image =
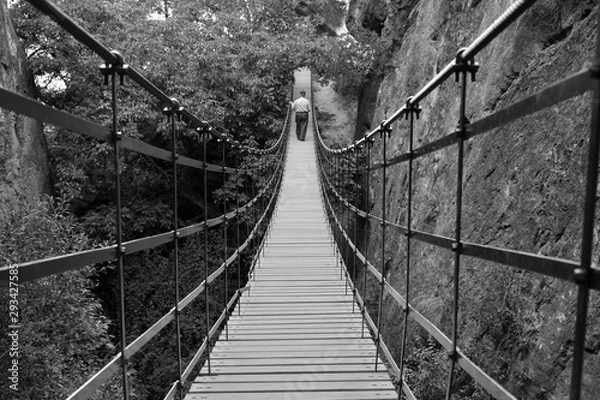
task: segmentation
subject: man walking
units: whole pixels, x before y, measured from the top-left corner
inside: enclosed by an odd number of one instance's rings
[[[296,123],[296,134],[297,138],[301,141],[305,140],[308,122],[308,115],[311,106],[309,101],[305,97],[306,93],[303,89],[300,93],[300,97],[294,101],[292,105],[292,109],[295,113]]]

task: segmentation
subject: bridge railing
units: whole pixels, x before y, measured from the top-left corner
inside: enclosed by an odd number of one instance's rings
[[[347,264],[359,262],[364,266],[364,298],[367,287],[367,274],[372,276],[378,281],[379,289],[376,323],[370,317],[354,283],[353,290],[378,346],[388,359],[400,383],[402,393],[409,399],[415,399],[405,377],[407,329],[409,318],[425,330],[449,355],[449,371],[446,387],[446,399],[451,397],[458,365],[494,399],[513,399],[517,398],[465,355],[458,345],[461,262],[466,256],[571,282],[578,290],[570,391],[570,400],[582,399],[581,390],[584,360],[586,328],[590,290],[600,290],[600,270],[592,265],[592,260],[598,168],[600,125],[600,33],[597,33],[594,65],[584,68],[579,72],[515,102],[476,121],[469,122],[465,114],[468,80],[474,80],[479,66],[474,60],[477,55],[534,4],[536,0],[522,0],[515,2],[484,32],[467,47],[459,49],[456,57],[391,116],[362,138],[343,148],[333,149],[327,146],[318,132],[316,143],[323,192],[338,246],[345,252]],[[463,194],[466,183],[463,178],[464,148],[465,142],[522,118],[592,91],[591,120],[587,161],[587,175],[584,190],[582,237],[580,243],[581,255],[579,261],[469,242],[462,238]],[[415,162],[425,156],[452,147],[456,148],[457,160],[454,236],[449,237],[418,230],[413,226]],[[413,307],[409,294],[415,284],[410,278],[415,256],[410,249],[417,242],[452,251],[453,268],[452,291],[452,326],[450,336]],[[460,86],[460,109],[458,128],[451,127],[452,133],[416,148],[414,141],[415,125],[421,111],[419,104],[446,81],[455,77]],[[384,292],[403,310],[402,328],[401,358],[395,362],[382,339],[382,314]],[[390,167],[404,164],[408,169],[406,187],[405,226],[390,221],[387,215]],[[407,237],[403,247],[405,292],[402,296],[386,278],[387,265],[384,255],[390,249],[397,250],[398,243],[389,243],[386,234],[391,229]],[[357,228],[361,219],[380,229],[381,257],[372,263],[369,255],[370,235],[365,227],[363,252],[358,248]],[[389,157],[387,148],[393,123],[406,119],[408,151]],[[371,174],[379,169],[381,187],[377,189],[382,206],[381,215],[374,215],[369,206],[372,195]],[[372,162],[373,144],[378,136],[381,141],[381,162]],[[361,196],[367,209],[358,208]],[[354,235],[346,232],[354,226]],[[359,192],[359,179],[364,193]]]
[[[0,107],[14,112],[113,145],[113,172],[115,179],[115,223],[116,239],[113,245],[18,264],[19,283],[31,281],[101,263],[116,263],[119,280],[119,338],[121,351],[108,363],[71,395],[68,399],[86,399],[121,370],[124,399],[128,399],[131,393],[127,369],[130,358],[174,321],[177,347],[178,378],[167,392],[165,399],[183,398],[183,389],[194,368],[203,357],[208,357],[207,367],[210,374],[210,342],[222,326],[242,291],[241,260],[243,253],[250,249],[258,250],[274,208],[281,181],[287,146],[287,129],[290,113],[289,109],[280,137],[271,147],[263,149],[242,145],[232,137],[212,129],[210,124],[188,111],[179,101],[163,92],[132,66],[126,64],[122,54],[108,48],[51,2],[44,0],[30,0],[31,4],[51,18],[66,31],[105,61],[100,70],[111,90],[112,125],[107,127],[46,105],[0,87]],[[120,177],[124,161],[120,152],[124,149],[171,163],[172,209],[172,229],[156,235],[125,241],[123,237],[121,182]],[[167,244],[173,247],[173,307],[144,332],[128,344],[127,337],[125,298],[124,260],[127,256]],[[158,100],[168,121],[171,145],[171,149],[162,149],[123,134],[119,127],[118,88],[126,76]],[[201,222],[184,227],[180,226],[178,208],[178,170],[181,166],[202,172],[204,189],[203,200],[204,215]],[[204,279],[192,290],[182,297],[180,293],[179,241],[183,238],[203,233],[204,257]],[[204,292],[205,334],[203,342],[189,363],[183,366],[180,325],[180,313],[202,294]],[[239,195],[233,210],[224,194],[222,202],[222,215],[209,219],[208,173],[221,175],[224,189],[228,177],[234,177],[237,184],[243,177],[252,183],[246,189],[250,194],[250,200],[241,205]],[[177,139],[183,130],[194,130],[203,144],[203,159],[199,160],[178,154]],[[212,272],[209,267],[208,229],[222,229],[223,246],[221,265]],[[209,289],[212,283],[222,275],[225,309],[212,325],[209,304]],[[207,145],[210,140],[220,142],[222,152],[221,165],[208,164]],[[230,299],[226,298],[231,291],[228,286],[228,269],[237,263],[237,289]],[[0,267],[0,281],[9,282],[14,266]],[[235,249],[228,248],[228,232],[231,223],[235,223]],[[253,226],[242,241],[241,224]],[[259,188],[256,177],[262,175],[270,176]],[[228,160],[235,159],[235,166],[226,166]],[[249,266],[251,276],[256,256]]]

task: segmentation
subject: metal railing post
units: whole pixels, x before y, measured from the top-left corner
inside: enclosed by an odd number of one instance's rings
[[[250,153],[249,149],[246,147],[243,148],[245,154],[244,161],[244,191],[247,195],[251,193],[250,191],[249,184],[248,160]],[[244,225],[245,237],[248,238],[249,234],[249,230],[250,210],[246,209],[245,212],[245,218],[246,220]]]
[[[180,398],[183,398],[182,371],[182,364],[181,331],[179,302],[180,298],[179,283],[179,243],[178,216],[178,200],[177,161],[179,157],[177,151],[176,120],[176,115],[179,119],[182,108],[180,104],[176,99],[172,98],[172,105],[164,108],[163,112],[167,117],[168,122],[170,122],[171,140],[171,145],[173,197],[173,266],[174,285],[175,287],[174,293],[175,323],[176,334],[177,372],[178,380],[177,385]]]
[[[240,206],[240,194],[241,193],[236,193],[236,207],[235,215],[236,223],[236,249],[237,255],[236,259],[237,275],[238,283],[237,287],[239,291],[241,288],[241,254],[239,249],[240,247],[240,214],[239,210]],[[240,176],[239,159],[240,145],[237,141],[234,143],[235,163],[235,186],[236,192],[238,191],[240,187],[239,182]],[[238,304],[238,315],[241,315],[241,304]],[[238,302],[241,303],[241,294]]]
[[[339,264],[340,268],[340,281],[343,280],[343,271],[340,252],[338,239],[340,234],[339,229],[336,223],[335,244],[334,249],[336,257],[336,264]],[[333,188],[339,191],[339,179],[337,179],[339,166],[340,163],[339,160],[341,152],[338,150],[334,159],[334,174],[333,181],[335,186],[337,186]],[[335,216],[335,208],[333,212]]]
[[[355,143],[354,149],[355,155],[355,175],[354,179],[355,183],[354,200],[355,211],[354,214],[354,242],[353,263],[352,278],[353,282],[355,281],[356,277],[357,251],[358,253],[358,210],[359,186],[358,182],[359,172],[359,156],[362,152],[363,145]],[[353,307],[352,312],[355,313],[356,295],[356,284],[354,282],[353,286]]]
[[[222,224],[223,248],[224,281],[223,286],[224,291],[223,298],[225,307],[227,307],[228,299],[228,268],[227,264],[228,242],[227,244],[228,236],[227,202],[226,185],[227,178],[226,175],[226,151],[228,144],[228,139],[220,139],[222,146],[222,181],[223,199],[222,203],[223,220]],[[229,341],[228,330],[228,324],[225,324],[225,339]]]
[[[596,48],[594,64],[595,72],[594,86],[592,102],[592,111],[590,131],[584,209],[581,256],[580,266],[575,269],[574,273],[578,286],[577,311],[574,339],[573,364],[571,379],[571,387],[570,400],[579,400],[581,396],[581,388],[585,354],[585,346],[587,317],[589,305],[589,297],[591,278],[592,257],[594,242],[594,232],[596,212],[595,208],[597,193],[600,137],[600,24],[598,24],[596,39]]]
[[[123,258],[125,253],[125,249],[123,245],[122,222],[121,187],[120,176],[120,146],[122,133],[119,129],[117,83],[116,78],[118,73],[120,76],[120,83],[123,83],[124,72],[128,66],[123,63],[123,59],[122,54],[116,51],[111,52],[118,60],[116,64],[103,64],[100,69],[105,78],[105,84],[108,84],[108,79],[110,75],[112,117],[111,130],[113,146],[115,185],[116,229],[115,236],[117,255],[116,261],[118,274],[119,296],[120,345],[121,349],[121,365],[123,389],[123,395],[125,400],[129,400],[129,386],[127,373],[128,359],[126,351],[125,288]]]
[[[413,104],[410,97],[407,102],[407,112],[405,115],[409,122],[409,139],[408,143],[409,151],[407,194],[407,204],[406,257],[405,299],[406,304],[403,310],[403,325],[399,374],[399,399],[402,392],[402,387],[404,379],[403,375],[408,327],[408,320],[410,309],[410,279],[411,257],[411,238],[412,216],[412,186],[414,162],[413,152],[414,148],[414,127],[415,119],[419,119],[419,115],[421,110],[417,104]]]
[[[446,393],[446,400],[451,398],[453,384],[457,360],[458,322],[460,286],[460,268],[462,244],[461,238],[462,224],[462,214],[464,151],[464,143],[467,126],[469,122],[466,117],[466,99],[467,75],[470,74],[473,81],[478,67],[473,60],[469,61],[464,60],[462,56],[464,49],[460,49],[457,54],[455,64],[455,70],[456,81],[460,83],[460,111],[458,128],[457,133],[457,160],[456,193],[455,236],[452,248],[454,255],[453,298],[452,337],[452,346],[449,356],[451,360],[451,364]]]
[[[368,264],[369,246],[370,242],[369,239],[370,213],[370,189],[371,157],[371,152],[374,139],[370,138],[365,141],[367,152],[365,166],[365,222],[366,224],[364,232],[364,252],[365,262],[363,274],[363,287],[364,291],[363,298],[363,304],[361,312],[362,314],[362,323],[361,336],[363,339],[365,335],[366,319],[367,286]]]
[[[343,153],[344,157],[342,165],[342,199],[343,199],[341,220],[342,222],[342,237],[344,234],[348,237],[347,231],[349,230],[349,196],[347,188],[349,185],[349,156],[350,150],[346,149]],[[343,244],[341,257],[341,261],[346,266],[345,271],[345,294],[348,294],[349,279],[346,261],[347,259],[349,245],[347,240],[343,240],[342,243]],[[346,219],[345,224],[345,228],[344,225],[344,219]]]
[[[208,192],[207,143],[210,139],[210,132],[203,130],[203,177],[204,217],[204,270],[205,288],[204,292],[205,308],[205,327],[207,344],[206,348],[207,354],[207,359],[206,364],[208,367],[208,375],[211,375],[211,353],[210,326],[210,299],[209,294],[210,285],[208,281],[209,273],[208,235]]]
[[[335,155],[332,153],[327,153],[330,159],[328,163],[328,180],[329,184],[325,190],[328,190],[331,195],[332,192],[332,187],[334,168],[333,168],[335,161]],[[330,227],[332,239],[331,238],[333,252],[335,255],[335,246],[336,246],[334,225],[333,227],[331,219],[331,215],[332,209],[329,210],[330,216],[329,214],[330,222]],[[326,150],[322,149],[323,153]]]
[[[329,195],[329,199],[333,193],[333,177],[335,169],[335,152],[329,152],[328,155],[330,159],[329,166],[329,177],[327,188]],[[332,240],[332,254],[336,255],[335,254],[336,250],[336,232],[335,227],[333,224],[332,212],[333,214],[334,212],[333,206],[330,199],[330,204],[331,206],[328,211],[329,212],[329,216],[331,228]]]
[[[386,176],[387,168],[387,140],[391,133],[391,127],[386,126],[382,123],[380,127],[380,133],[383,139],[382,152],[382,203],[381,242],[381,272],[380,287],[378,303],[377,330],[375,362],[375,372],[378,372],[378,361],[381,336],[383,300],[385,283],[386,262],[385,258],[386,244],[386,229],[387,207],[386,202],[387,180]]]
[[[255,163],[255,157],[251,157],[250,164],[252,180],[251,183],[251,197],[254,201],[256,195],[257,183],[257,173]],[[252,280],[255,281],[256,274],[254,270],[256,267],[256,255],[255,251],[257,248],[257,234],[254,234],[252,240],[252,246],[253,256],[252,254],[253,262],[253,267]],[[252,232],[258,219],[257,214],[257,207],[259,202],[258,201],[253,204],[252,209],[252,227],[249,232]],[[251,155],[256,155],[256,151],[254,149],[251,153]],[[255,232],[258,233],[258,231]]]

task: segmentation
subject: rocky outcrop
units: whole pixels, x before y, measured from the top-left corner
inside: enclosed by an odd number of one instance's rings
[[[581,96],[469,141],[465,146],[463,240],[579,261],[586,157],[591,115],[590,96]],[[519,399],[568,398],[577,290],[573,284],[464,257],[461,275],[459,347],[488,373],[506,385]],[[379,32],[391,45],[390,57],[381,64],[381,85],[375,79],[376,99],[360,106],[374,112],[362,121],[379,122],[405,102],[456,56],[457,49],[470,43],[514,2],[508,0],[488,1],[466,0],[355,0],[349,13],[355,22]],[[468,85],[467,118],[474,121],[593,63],[599,6],[595,1],[541,0],[476,58],[481,65],[476,81]],[[421,158],[415,163],[412,226],[417,230],[454,237],[456,177],[456,148],[450,148]],[[453,267],[451,252],[413,241],[410,299],[415,307],[450,335]],[[443,351],[412,323],[409,327],[407,377],[420,398],[443,398],[448,361]],[[415,147],[452,133],[459,118],[459,86],[451,79],[422,102],[423,111],[416,125]],[[386,253],[382,255],[380,226],[372,226],[370,254],[374,260],[386,259],[391,267],[386,276],[401,294],[405,283],[405,237],[389,229]],[[592,296],[583,398],[594,398],[600,390],[600,342],[600,299]],[[402,225],[406,223],[407,169],[405,165],[390,168],[386,205],[389,219]],[[385,301],[384,330],[386,339],[396,357],[400,357],[401,311],[390,298]],[[407,151],[406,122],[394,123],[388,157]],[[481,398],[480,389],[459,373],[456,398]],[[372,177],[373,213],[382,214],[380,172]],[[374,149],[375,158],[381,159],[381,147],[379,142]],[[596,240],[594,261],[600,255]],[[376,293],[366,301],[376,304]],[[386,16],[380,15],[385,2]]]
[[[30,118],[24,117],[0,108],[0,217],[10,207],[13,200],[18,197],[35,197],[50,191],[49,172],[47,150],[42,124]],[[5,2],[0,2],[0,87],[31,97],[35,97],[35,87],[27,68],[25,55],[13,28]]]
[[[346,23],[348,17],[349,7],[349,0],[297,0],[294,2],[296,12],[301,15],[314,17],[317,22],[317,26],[324,31],[335,36],[344,36],[348,34],[348,29]]]

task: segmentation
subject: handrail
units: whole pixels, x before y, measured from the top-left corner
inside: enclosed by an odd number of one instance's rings
[[[473,58],[529,8],[536,0],[522,0],[514,3],[467,47],[458,50],[456,58],[445,67],[377,127],[349,145],[338,149],[327,147],[317,126],[315,143],[319,168],[319,182],[335,239],[340,249],[348,249],[346,262],[358,260],[363,267],[365,279],[364,288],[366,292],[366,275],[372,275],[381,287],[378,312],[381,313],[383,292],[401,308],[404,319],[399,368],[392,368],[398,377],[402,392],[412,399],[403,371],[405,360],[407,322],[409,318],[423,328],[449,355],[450,370],[446,388],[446,399],[450,399],[456,369],[458,365],[494,399],[515,399],[510,392],[487,374],[458,347],[459,276],[462,258],[466,256],[561,279],[573,283],[578,289],[578,300],[570,391],[570,400],[581,400],[581,386],[589,290],[600,290],[600,269],[591,263],[591,256],[595,218],[596,189],[598,181],[598,161],[600,150],[600,80],[598,72],[600,63],[600,25],[596,40],[597,51],[594,65],[522,98],[473,122],[466,121],[465,113],[467,76],[474,78],[478,67]],[[579,261],[541,255],[536,252],[519,251],[466,241],[461,237],[464,143],[502,126],[572,98],[593,92],[592,111],[586,182],[581,257]],[[413,162],[419,158],[453,146],[457,148],[456,207],[455,238],[418,230],[412,225],[411,216],[413,185]],[[452,330],[450,336],[444,333],[413,307],[409,298],[411,258],[410,246],[415,240],[451,251],[454,265],[453,282]],[[440,138],[413,148],[413,133],[415,121],[421,111],[419,105],[434,90],[455,74],[461,86],[459,126]],[[368,177],[377,170],[384,176],[377,191],[387,192],[386,170],[401,164],[408,165],[408,197],[406,226],[398,224],[385,217],[385,202],[380,215],[374,215],[368,210],[371,188]],[[395,230],[406,237],[405,262],[405,295],[401,295],[386,278],[383,258],[386,242],[376,263],[381,263],[381,272],[373,265],[366,253],[369,249],[367,222],[370,227]],[[385,143],[392,124],[401,118],[405,116],[408,126],[408,151],[390,157],[385,150]],[[364,187],[367,210],[361,209],[353,191],[347,190],[353,173],[355,182],[363,175],[367,183]],[[361,218],[365,223],[365,255],[347,232],[351,224],[359,224]],[[371,159],[371,150],[377,134],[384,139],[382,158],[374,163]],[[374,337],[380,336],[377,326],[359,300],[365,322]],[[358,165],[349,168],[366,149],[367,157]],[[360,298],[360,294],[351,283],[356,299]],[[387,358],[391,357],[382,349]]]
[[[253,247],[272,214],[279,191],[286,153],[290,112],[289,107],[280,136],[269,148],[261,149],[241,144],[228,135],[216,131],[205,121],[189,112],[174,98],[169,96],[142,75],[133,67],[124,63],[123,55],[108,48],[51,2],[44,0],[27,0],[105,61],[101,71],[112,90],[112,127],[107,127],[46,105],[0,87],[0,107],[113,145],[114,151],[116,204],[117,214],[116,222],[117,239],[114,245],[22,263],[18,267],[20,283],[103,262],[115,262],[119,273],[120,301],[120,352],[76,391],[68,399],[86,399],[120,370],[122,371],[123,397],[128,400],[130,394],[127,369],[128,360],[172,322],[176,324],[175,333],[178,349],[178,378],[168,392],[166,398],[172,398],[178,393],[182,397],[182,389],[192,370],[210,345],[210,341],[225,320],[243,290],[240,286],[211,327],[207,326],[206,337],[191,361],[184,369],[181,348],[179,320],[180,313],[203,293],[206,297],[206,320],[209,324],[208,292],[211,283],[224,274],[235,261],[238,265],[238,284],[243,285],[240,276],[240,260],[244,252]],[[173,200],[173,229],[155,235],[127,241],[121,239],[122,224],[120,198],[119,149],[125,149],[169,162],[172,166]],[[126,342],[123,265],[124,256],[163,245],[168,243],[174,244],[174,261],[175,300],[173,307],[130,343]],[[158,100],[170,124],[171,150],[163,149],[134,138],[124,136],[118,131],[117,89],[117,76],[130,78]],[[230,256],[225,239],[222,264],[213,271],[207,269],[203,281],[180,299],[178,280],[178,242],[185,237],[204,232],[206,253],[206,231],[213,227],[222,226],[225,236],[228,223],[236,220],[236,247]],[[227,175],[240,176],[239,156],[243,153],[248,156],[257,156],[261,161],[243,169],[245,174],[253,173],[255,167],[268,167],[271,176],[255,194],[256,181],[252,183],[252,198],[241,204],[238,200],[233,210],[227,210],[227,203],[223,200],[223,215],[209,219],[207,213],[206,177],[208,173],[222,174],[224,184]],[[202,170],[205,180],[204,221],[185,227],[179,227],[177,215],[177,165]],[[204,158],[199,160],[177,154],[177,124],[197,131],[204,144]],[[206,144],[212,135],[222,144],[222,165],[207,164]],[[253,226],[243,242],[239,243],[241,218],[249,212]],[[235,167],[225,165],[226,150],[235,153]],[[0,281],[8,281],[10,267],[4,265],[0,270]],[[210,371],[210,355],[207,365]]]

